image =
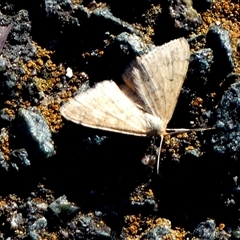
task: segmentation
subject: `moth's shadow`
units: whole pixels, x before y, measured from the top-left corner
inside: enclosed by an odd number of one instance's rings
[[[124,213],[126,213],[131,204],[129,198],[134,189],[143,182],[147,182],[153,170],[149,167],[145,166],[141,163],[141,159],[150,143],[151,138],[144,138],[114,133],[84,127],[66,121],[63,129],[58,134],[55,140],[55,144],[57,148],[57,156],[53,159],[48,167],[45,171],[46,175],[47,188],[53,189],[57,196],[66,195],[70,201],[74,201],[81,207],[81,211],[89,212],[99,210],[110,216],[118,211],[119,219],[123,219]]]

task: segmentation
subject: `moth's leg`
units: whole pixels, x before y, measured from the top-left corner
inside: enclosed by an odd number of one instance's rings
[[[157,162],[157,174],[159,174],[159,168],[160,162],[160,158],[162,147],[163,140],[164,136],[162,135],[161,134],[160,139],[159,152]]]

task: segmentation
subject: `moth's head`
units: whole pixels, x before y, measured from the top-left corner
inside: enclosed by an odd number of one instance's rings
[[[148,135],[151,136],[160,136],[165,134],[166,132],[166,123],[160,118],[156,116],[146,113],[146,122],[148,130]]]

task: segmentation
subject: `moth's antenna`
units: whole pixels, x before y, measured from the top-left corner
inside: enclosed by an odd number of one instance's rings
[[[159,174],[159,168],[160,162],[160,158],[162,146],[164,136],[163,135],[159,136],[161,137],[159,148],[159,152],[157,162],[157,174]]]
[[[212,130],[216,128],[212,127],[210,128],[203,128],[187,129],[183,128],[175,129],[169,129],[167,128],[166,130],[171,132],[169,133],[168,131],[168,135],[171,135],[185,132],[200,131]]]

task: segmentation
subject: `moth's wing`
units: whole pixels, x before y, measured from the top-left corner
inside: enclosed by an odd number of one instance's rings
[[[189,46],[187,40],[182,38],[171,41],[159,47],[157,47],[152,51],[145,55],[136,58],[125,71],[122,77],[124,81],[143,101],[148,112],[155,116],[161,117],[167,125],[171,118],[175,108],[183,83],[187,72],[190,54]]]
[[[12,27],[12,24],[10,24],[10,25],[6,27],[4,26],[0,26],[0,53],[1,53],[5,43],[10,31],[11,31]]]
[[[89,127],[94,128],[127,134],[141,136],[157,135],[158,132],[165,131],[166,126],[163,126],[162,120],[158,117],[153,116],[139,109],[119,88],[113,81],[104,81],[97,84],[92,88],[84,92],[78,94],[63,105],[60,109],[61,114],[67,119],[76,123]]]
[[[145,108],[145,104],[144,103],[135,92],[130,88],[127,85],[123,84],[119,86],[120,89],[124,94],[126,96],[135,104],[135,106],[145,112],[148,112],[148,109]]]

